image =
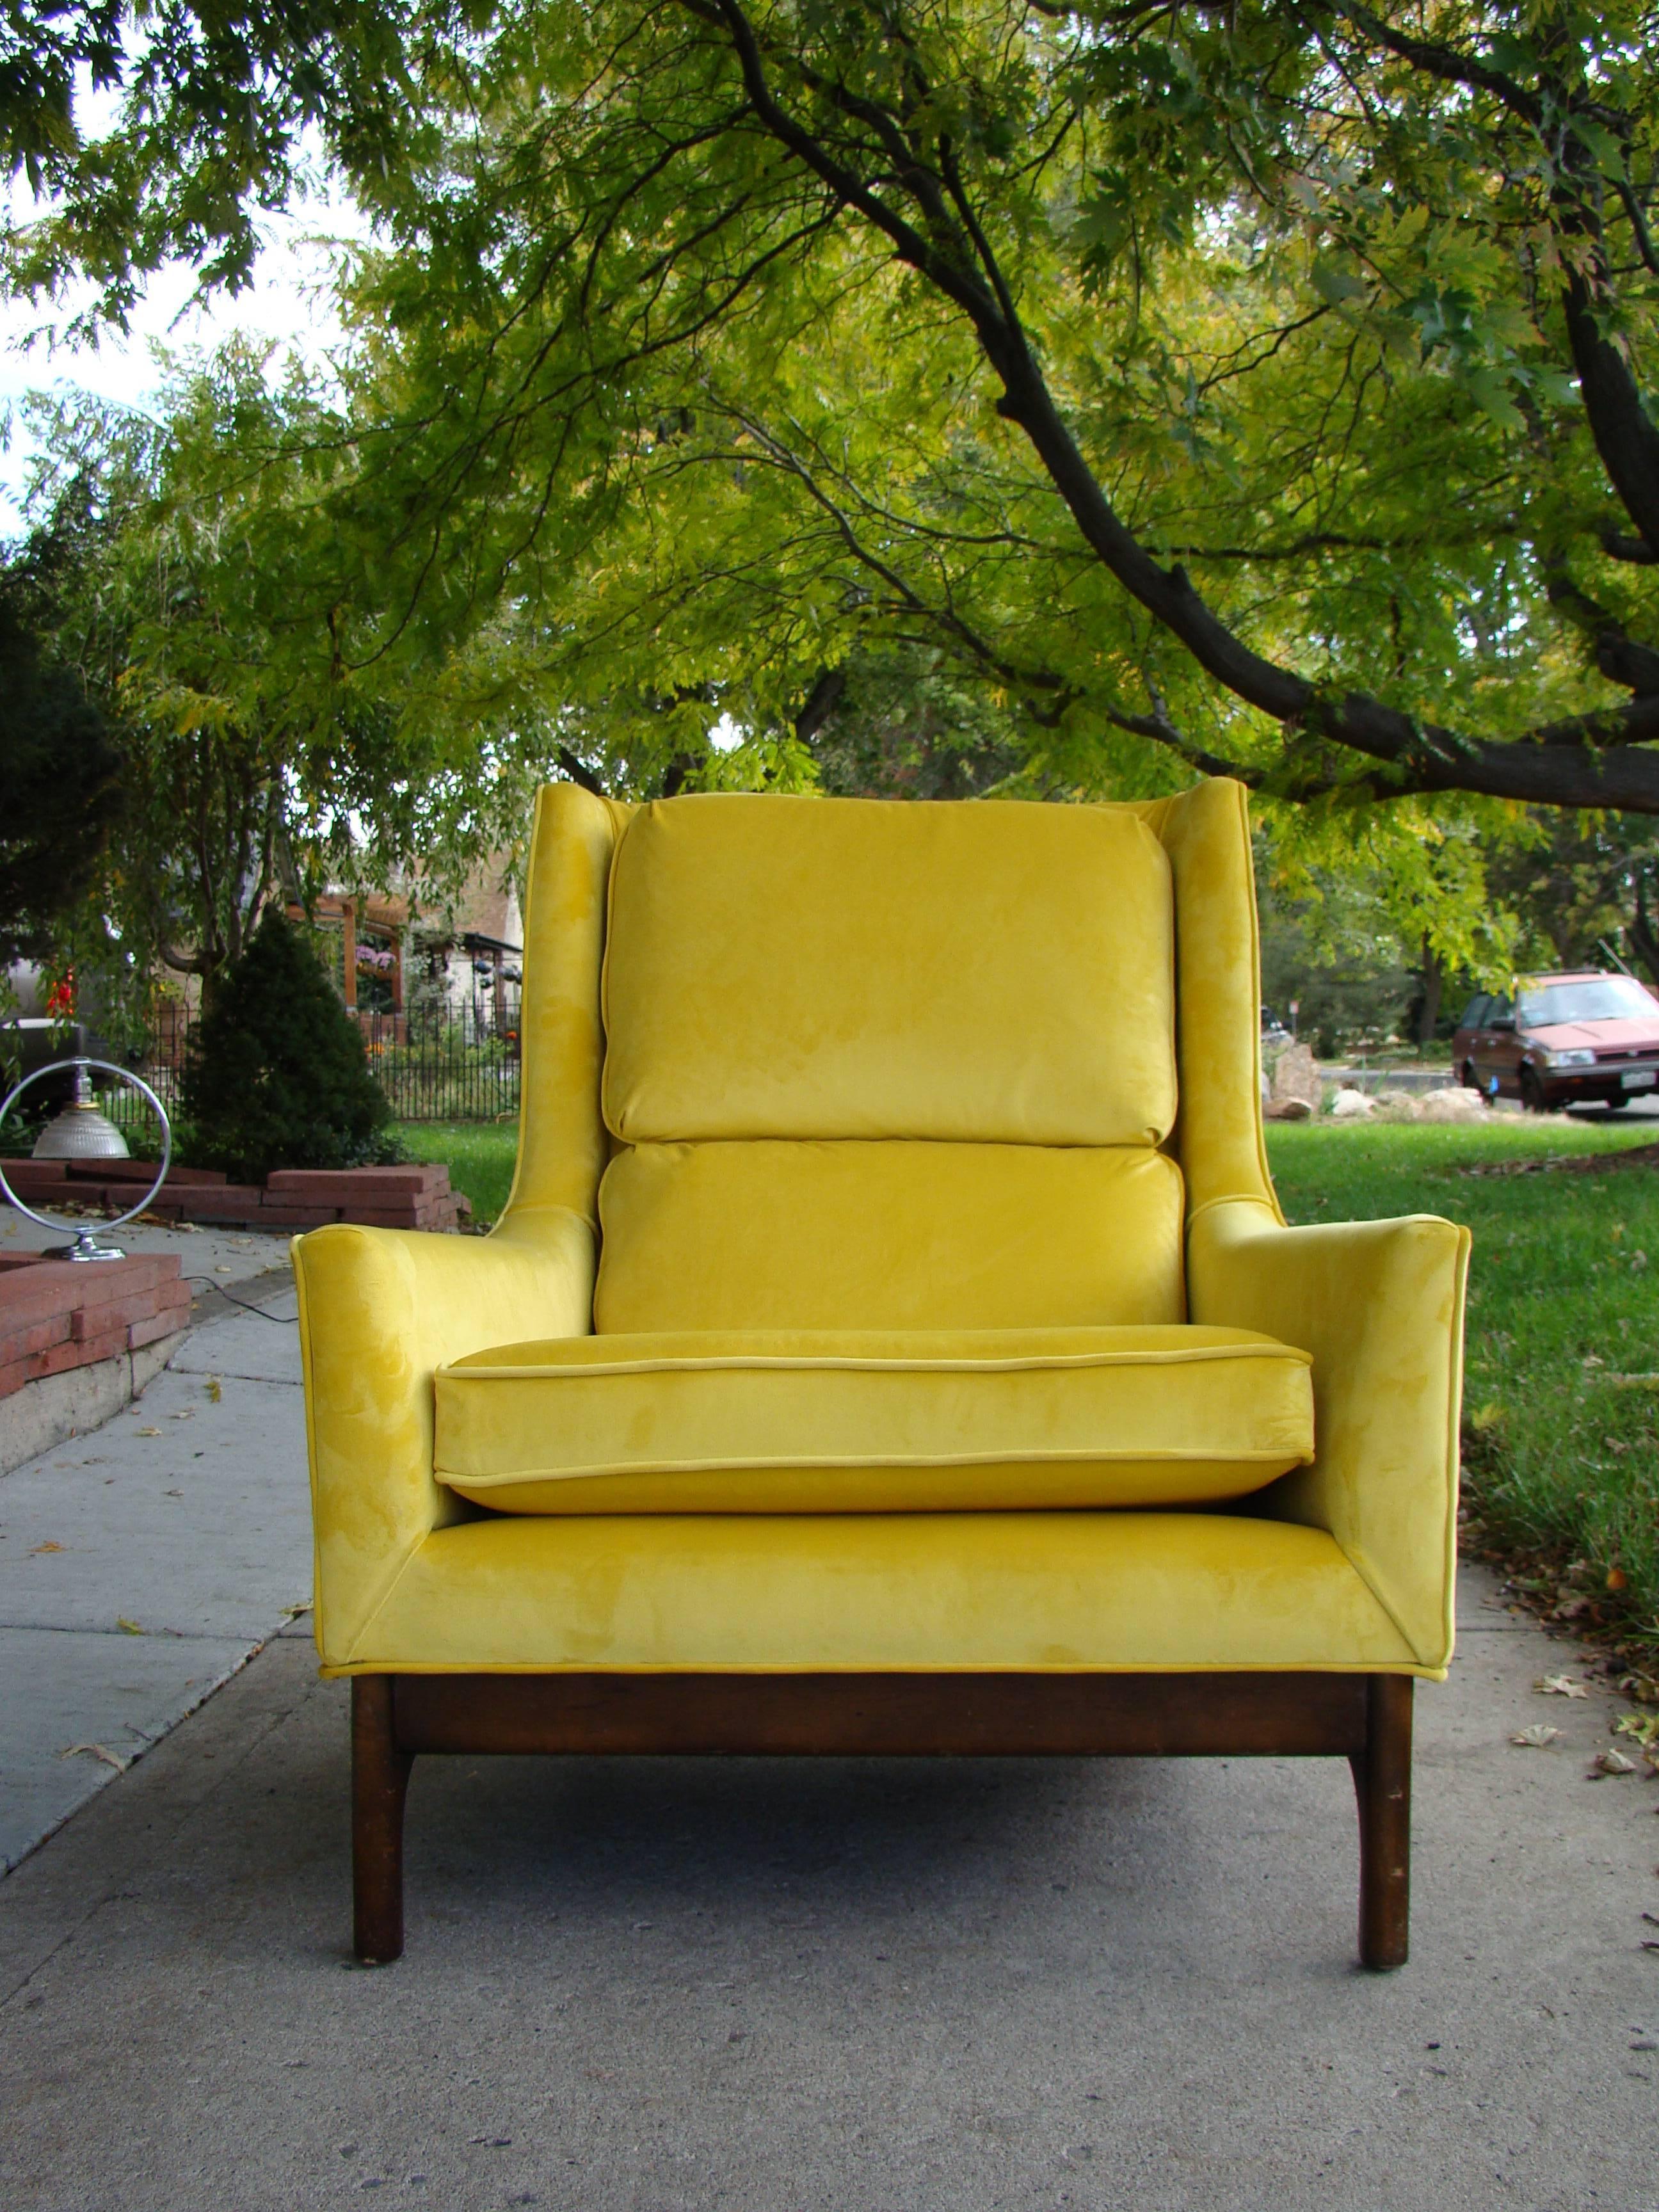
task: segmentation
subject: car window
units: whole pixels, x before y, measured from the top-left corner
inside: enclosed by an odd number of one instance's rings
[[[1506,994],[1499,994],[1487,999],[1482,1019],[1483,1026],[1489,1026],[1499,1020],[1508,1018],[1511,1012],[1510,1001]]]
[[[1522,1027],[1532,1028],[1610,1020],[1659,1020],[1659,1002],[1633,978],[1620,975],[1609,975],[1522,990],[1519,999],[1519,1019]]]
[[[1464,1029],[1475,1029],[1483,1025],[1486,1010],[1488,1001],[1486,994],[1477,994],[1468,1005],[1460,1018],[1458,1027]]]

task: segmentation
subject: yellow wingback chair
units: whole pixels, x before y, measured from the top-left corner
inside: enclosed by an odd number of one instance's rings
[[[1244,793],[1220,780],[1165,800],[1121,806],[887,803],[749,795],[685,797],[634,808],[561,785],[542,794],[529,869],[520,1155],[509,1206],[482,1242],[341,1224],[296,1242],[316,1540],[316,1631],[325,1673],[354,1676],[354,1859],[359,1954],[388,1960],[402,1949],[402,1802],[410,1760],[421,1751],[1331,1753],[1352,1761],[1361,1812],[1361,1957],[1377,1966],[1405,1958],[1412,1677],[1441,1677],[1449,1659],[1465,1232],[1434,1218],[1287,1229],[1277,1207],[1261,1139],[1255,917]]]

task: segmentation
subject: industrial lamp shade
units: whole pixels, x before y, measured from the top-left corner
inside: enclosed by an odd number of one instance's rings
[[[126,1158],[130,1149],[117,1127],[99,1109],[93,1094],[87,1060],[78,1059],[74,1062],[73,1097],[46,1127],[32,1150],[35,1159],[76,1160]]]
[[[98,1110],[93,1100],[88,1077],[94,1066],[130,1085],[142,1095],[155,1117],[161,1133],[161,1157],[152,1181],[133,1205],[104,1225],[113,1230],[143,1212],[164,1183],[171,1163],[173,1138],[170,1120],[156,1092],[134,1073],[112,1063],[79,1056],[35,1070],[0,1100],[0,1124],[30,1085],[48,1076],[71,1071],[75,1085],[73,1099],[49,1127],[33,1150],[36,1158],[100,1159],[127,1157],[127,1146],[116,1127]],[[0,1157],[0,1198],[29,1220],[47,1230],[71,1229],[75,1241],[71,1246],[48,1248],[40,1256],[76,1261],[115,1261],[125,1256],[118,1248],[100,1244],[90,1228],[56,1221],[27,1206],[11,1188]]]

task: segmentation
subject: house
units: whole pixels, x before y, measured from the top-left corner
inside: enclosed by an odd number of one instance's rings
[[[454,900],[422,902],[418,884],[387,895],[323,894],[313,905],[309,921],[325,937],[338,939],[332,965],[346,1005],[373,1030],[377,1041],[404,1042],[411,1031],[459,1028],[469,1040],[517,1034],[523,936],[520,907],[506,856],[498,856],[479,868]]]

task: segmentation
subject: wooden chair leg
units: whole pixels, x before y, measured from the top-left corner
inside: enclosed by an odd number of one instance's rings
[[[403,1835],[405,1793],[413,1757],[399,1749],[395,1738],[392,1676],[383,1674],[355,1676],[352,1686],[354,1949],[366,1966],[395,1961],[403,1953]]]
[[[1413,1684],[1411,1677],[1379,1674],[1370,1677],[1367,1687],[1367,1726],[1365,1750],[1351,1757],[1358,1804],[1360,1834],[1359,1951],[1362,1965],[1372,1970],[1391,1970],[1405,1965],[1408,1954],[1411,1753]]]

